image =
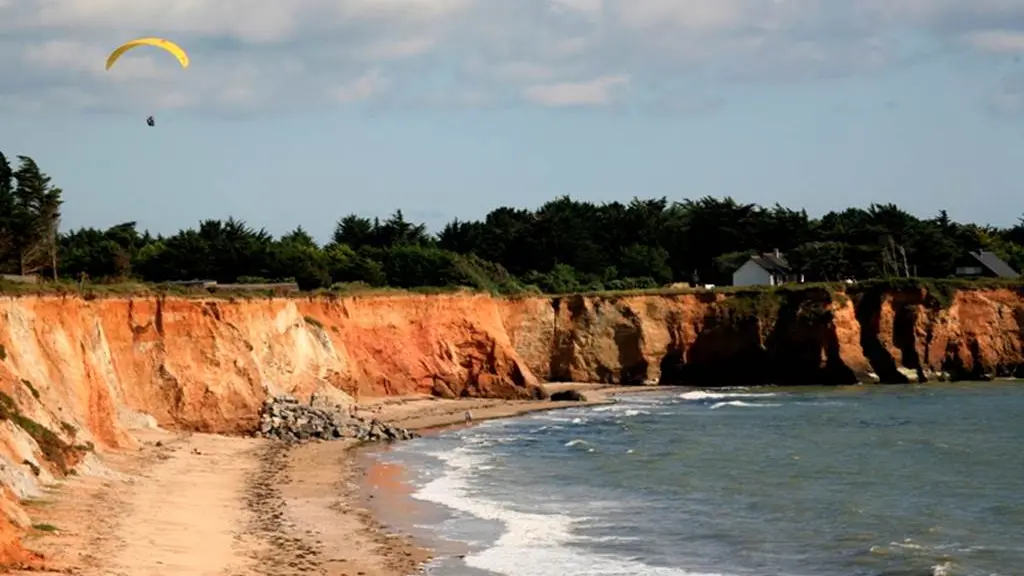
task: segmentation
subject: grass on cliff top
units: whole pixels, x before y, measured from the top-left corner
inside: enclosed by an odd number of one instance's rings
[[[0,296],[20,297],[25,296],[79,297],[88,300],[103,298],[134,297],[174,297],[204,299],[214,298],[228,300],[262,299],[287,297],[304,298],[316,297],[333,298],[367,296],[456,294],[477,292],[465,287],[424,287],[405,289],[386,287],[375,287],[360,283],[338,284],[330,288],[307,292],[297,291],[284,288],[243,288],[232,285],[223,285],[211,287],[195,287],[161,283],[126,282],[116,283],[98,283],[70,281],[49,281],[33,284],[0,280]]]
[[[245,300],[290,297],[295,298],[337,298],[414,295],[486,294],[466,287],[425,287],[409,289],[374,287],[361,283],[338,284],[328,289],[306,292],[278,288],[268,289],[248,289],[224,285],[213,287],[193,287],[177,285],[134,282],[114,283],[81,283],[73,281],[61,281],[30,284],[0,280],[0,295],[16,297],[38,295],[82,298],[86,300],[125,297],[174,297],[204,299]],[[742,287],[722,286],[712,289],[682,287],[676,288],[664,287],[644,289],[591,291],[571,294],[546,294],[530,291],[514,294],[492,294],[496,296],[515,300],[524,298],[581,296],[598,297],[665,296],[691,294],[718,294],[757,299],[766,294],[784,294],[824,290],[831,294],[860,294],[899,291],[924,290],[946,307],[958,290],[1010,289],[1024,291],[1024,280],[985,279],[971,280],[958,279],[890,278],[869,280],[851,285],[840,283],[813,283],[786,285],[777,287]]]
[[[980,290],[1007,289],[1024,291],[1024,280],[986,279],[970,280],[954,278],[937,279],[925,278],[885,278],[868,280],[853,284],[822,282],[818,283],[788,284],[776,287],[764,286],[721,286],[711,289],[685,287],[675,288],[660,288],[614,291],[600,291],[584,292],[577,295],[584,296],[632,296],[655,295],[696,294],[719,294],[742,297],[759,297],[765,294],[798,294],[804,292],[818,292],[825,291],[832,294],[842,293],[853,295],[869,292],[899,292],[925,289],[928,293],[939,292],[951,295],[960,290]],[[565,297],[572,294],[551,295]]]

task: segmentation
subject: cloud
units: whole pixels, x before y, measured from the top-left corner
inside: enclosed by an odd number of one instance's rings
[[[614,99],[614,90],[628,83],[628,77],[622,76],[606,76],[580,82],[564,82],[531,86],[525,89],[524,93],[527,101],[549,106],[600,105],[612,103]]]
[[[970,33],[966,35],[964,39],[972,47],[985,51],[995,53],[1024,53],[1024,31],[988,30]]]
[[[703,110],[719,100],[713,89],[735,83],[809,82],[819,78],[857,75],[909,64],[942,50],[967,50],[992,59],[1024,53],[1024,0],[292,0],[285,2],[243,0],[0,0],[0,111],[62,109],[105,110],[178,108],[217,113],[270,112],[367,102],[390,106],[628,106],[656,94],[660,110]],[[182,43],[192,54],[192,67],[181,71],[169,56],[147,47],[128,53],[110,73],[103,70],[103,57],[118,43],[141,34],[166,36]],[[1002,102],[1014,98],[1005,86],[998,89]],[[909,38],[927,38],[926,48]]]
[[[343,103],[358,102],[368,100],[387,91],[389,84],[388,80],[382,77],[379,70],[374,70],[351,82],[341,84],[332,89],[330,92],[336,102]]]

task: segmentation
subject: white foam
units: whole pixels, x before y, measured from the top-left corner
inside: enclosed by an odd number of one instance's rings
[[[557,416],[550,413],[542,413],[532,416],[532,420],[544,422],[543,426],[549,429],[556,429],[565,427],[561,425],[576,425],[588,423],[587,417],[566,415],[566,411],[560,411],[564,414]]]
[[[773,397],[777,395],[773,393],[742,393],[712,392],[702,391],[698,390],[684,393],[677,396],[681,399],[691,401],[710,400],[734,398],[748,398]]]
[[[561,416],[557,416],[549,414],[542,414],[533,418],[537,420],[542,420],[550,422],[556,422],[569,423],[573,422],[574,418],[572,418]]]
[[[570,447],[582,444],[586,444],[585,440],[579,439],[574,439],[564,444],[565,447]]]
[[[776,407],[782,405],[777,403],[753,403],[736,400],[737,401],[728,401],[715,403],[709,408],[716,409],[729,406],[734,407],[751,407],[755,408]]]
[[[599,414],[608,413],[619,416],[631,417],[633,416],[650,414],[650,412],[642,408],[646,407],[650,407],[651,405],[636,403],[621,403],[608,406],[603,406],[591,409],[591,411]]]
[[[636,559],[593,554],[566,545],[574,539],[572,531],[574,523],[585,520],[562,514],[540,514],[515,511],[500,503],[472,495],[469,491],[469,481],[474,471],[489,460],[485,455],[471,452],[467,447],[462,446],[453,450],[431,454],[446,463],[445,473],[412,494],[414,498],[434,502],[482,519],[496,521],[504,525],[505,531],[491,547],[480,552],[467,555],[464,560],[468,566],[509,576],[548,576],[555,574],[562,576],[725,576],[720,574],[699,574],[679,569],[650,566]]]

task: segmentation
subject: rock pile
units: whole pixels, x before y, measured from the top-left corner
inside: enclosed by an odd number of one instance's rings
[[[390,425],[375,419],[370,420],[350,415],[341,407],[330,407],[302,404],[295,398],[286,394],[267,398],[262,407],[260,425],[257,435],[292,442],[303,442],[315,439],[330,440],[349,438],[372,442],[406,440],[420,436],[406,429]]]
[[[571,389],[553,393],[549,396],[551,401],[576,401],[585,402],[589,400],[583,393],[577,390]]]

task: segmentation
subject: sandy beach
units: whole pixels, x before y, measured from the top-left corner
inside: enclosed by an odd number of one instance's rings
[[[359,479],[367,472],[359,465],[353,441],[315,442],[294,447],[259,439],[147,430],[138,434],[141,450],[102,455],[109,472],[71,477],[28,506],[34,527],[25,544],[47,558],[46,571],[31,574],[191,576],[282,576],[308,574],[335,576],[404,576],[415,573],[432,555],[406,536],[389,534],[368,509],[366,499],[403,488],[385,478],[374,478],[374,495],[366,494]],[[537,411],[608,402],[611,395],[638,390],[588,385],[550,385],[550,390],[579,389],[586,393],[588,402],[510,401],[481,399],[393,398],[364,402],[358,408],[359,414],[420,431],[464,424],[467,410],[475,422]]]

